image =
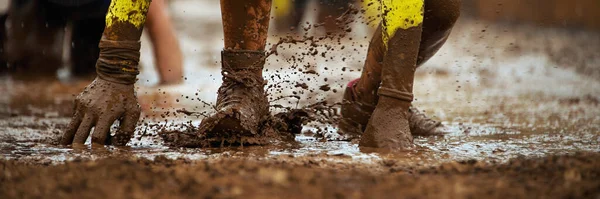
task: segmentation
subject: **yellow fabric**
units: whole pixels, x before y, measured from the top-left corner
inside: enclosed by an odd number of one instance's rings
[[[146,14],[150,5],[151,0],[112,0],[110,5],[109,10],[106,16],[106,27],[110,27],[116,22],[127,22],[133,25],[138,28],[142,27],[144,25],[146,18]]]
[[[380,0],[364,0],[362,6],[364,11],[365,9],[364,18],[370,27],[375,28],[376,28],[381,21],[380,13],[381,7],[381,5]]]
[[[423,8],[424,10],[424,0],[381,0],[382,9],[381,9],[383,25],[382,26],[382,33],[384,45],[385,45],[387,49],[387,44],[390,38],[393,37],[398,29],[407,29],[421,25],[424,19]]]

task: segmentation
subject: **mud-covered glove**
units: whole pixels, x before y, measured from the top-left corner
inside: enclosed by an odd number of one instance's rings
[[[62,136],[60,143],[64,145],[75,144],[84,144],[90,133],[93,126],[92,143],[97,144],[104,144],[125,145],[129,141],[133,134],[141,111],[134,92],[134,84],[139,73],[138,68],[140,43],[129,41],[110,41],[102,39],[99,45],[101,50],[100,57],[97,62],[96,67],[98,77],[89,85],[85,89],[75,100],[75,106],[74,115],[68,127]],[[110,138],[110,128],[116,120],[120,121],[119,129],[113,138]]]

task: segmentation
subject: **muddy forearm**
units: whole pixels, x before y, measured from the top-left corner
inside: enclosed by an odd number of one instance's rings
[[[421,38],[424,17],[423,13],[424,5],[424,0],[382,0],[382,38],[386,51],[382,69],[382,82],[377,94],[409,102],[413,100],[412,89],[414,79],[414,75],[417,65],[418,50]]]
[[[108,81],[124,84],[134,84],[139,71],[138,66],[140,54],[140,38],[142,33],[148,10],[151,0],[113,0],[106,16],[106,26],[101,40],[99,44],[100,50],[100,55],[96,65],[98,77]]]

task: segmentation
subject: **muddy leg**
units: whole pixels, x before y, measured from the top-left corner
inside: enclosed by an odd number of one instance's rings
[[[419,47],[419,57],[417,63],[417,68],[425,62],[434,55],[443,45],[449,36],[454,25],[460,14],[460,0],[425,0],[425,6],[422,37]],[[380,76],[384,52],[384,44],[382,40],[381,23],[376,30],[370,42],[368,52],[360,79],[356,84],[356,89],[357,95],[362,96],[364,102],[371,104],[376,104],[378,97],[376,91],[379,87],[381,80]]]
[[[370,43],[366,60],[360,79],[358,79],[349,83],[344,96],[345,103],[342,107],[342,114],[344,118],[340,124],[340,129],[343,133],[354,134],[362,134],[379,98],[377,92],[381,82],[381,73],[384,54],[384,44],[382,38],[381,23],[375,33]],[[435,54],[445,42],[449,35],[460,13],[460,0],[425,0],[425,13],[423,25],[423,30],[419,47],[419,54],[417,62],[417,67],[421,65]],[[439,122],[434,121],[419,113],[417,109],[411,107],[411,132],[414,134],[440,134],[444,129],[437,127],[442,127]]]
[[[217,101],[217,113],[206,118],[201,123],[200,130],[210,143],[218,142],[237,143],[243,143],[247,140],[260,140],[261,136],[260,126],[269,117],[268,102],[264,90],[264,81],[262,74],[265,58],[264,50],[266,43],[271,5],[271,0],[249,0],[245,1],[229,0],[221,0],[221,4],[225,42],[225,48],[222,52],[222,67],[223,83],[219,89]],[[263,141],[249,142],[249,144],[261,144]]]
[[[383,16],[382,25],[382,38],[384,45],[387,49],[383,60],[382,67],[381,85],[378,91],[380,97],[376,107],[367,125],[359,144],[364,147],[373,147],[391,149],[405,149],[412,146],[412,137],[410,130],[408,119],[408,111],[410,104],[413,100],[412,89],[417,60],[419,45],[421,39],[424,2],[424,0],[404,1],[382,0],[382,6]]]
[[[266,44],[270,16],[271,0],[247,0],[242,2],[235,0],[221,0],[221,7],[226,50],[246,50],[263,51]]]

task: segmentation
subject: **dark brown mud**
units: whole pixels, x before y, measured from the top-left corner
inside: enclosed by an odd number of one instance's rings
[[[133,158],[109,158],[97,161],[75,161],[57,165],[41,165],[26,161],[0,160],[0,198],[103,198],[107,197],[116,198],[154,197],[159,198],[342,198],[474,198],[595,198],[600,196],[600,153],[581,153],[571,155],[529,159],[515,158],[505,164],[491,164],[475,161],[450,162],[434,167],[415,167],[403,165],[392,160],[383,161],[373,167],[361,165],[351,165],[300,158],[277,158],[269,160],[230,158],[194,161],[186,159],[173,160],[160,156],[152,160]]]
[[[292,113],[287,113],[274,116],[270,115],[266,115],[266,119],[259,124],[257,133],[253,134],[245,132],[237,133],[233,130],[227,131],[221,130],[226,128],[230,129],[238,124],[227,123],[215,125],[211,131],[206,131],[202,126],[196,127],[192,125],[186,126],[185,130],[166,130],[166,126],[160,129],[158,133],[165,143],[167,145],[175,147],[189,147],[194,148],[244,146],[253,145],[295,145],[294,136],[299,133],[302,128],[302,124],[304,121],[303,116],[298,116]],[[226,112],[220,112],[211,117],[223,118],[228,117]]]
[[[55,116],[65,117],[72,116],[73,112],[73,101],[75,97],[90,81],[78,81],[67,84],[62,83],[53,78],[51,79],[38,79],[35,81],[15,81],[7,84],[5,80],[1,80],[3,83],[1,90],[3,96],[11,99],[2,102],[0,116],[9,116],[26,115],[42,117],[57,117]]]

